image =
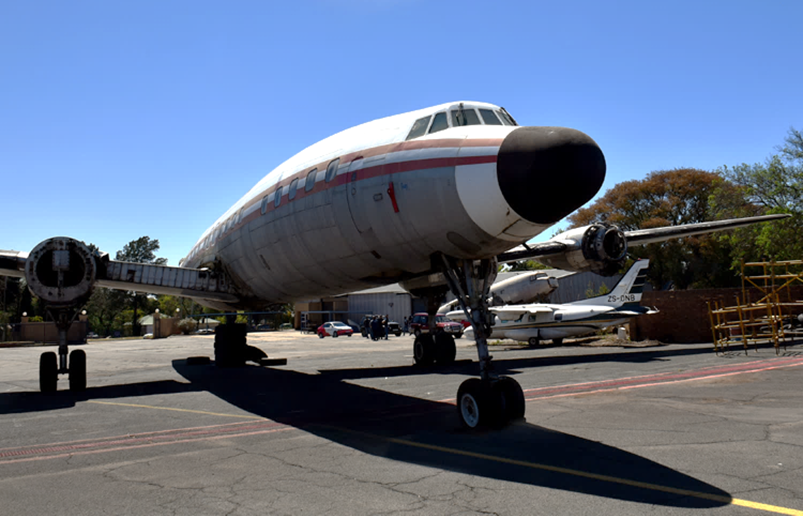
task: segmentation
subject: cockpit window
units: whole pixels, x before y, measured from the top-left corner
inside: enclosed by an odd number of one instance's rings
[[[412,127],[406,139],[407,140],[413,139],[418,137],[424,135],[429,124],[431,117],[432,116],[429,116],[416,120]]]
[[[329,163],[327,169],[325,179],[327,183],[331,181],[336,175],[340,159],[338,158]]]
[[[500,111],[496,111],[497,116],[501,119],[503,125],[513,125],[507,117]]]
[[[518,125],[509,113],[503,108],[496,112],[499,117],[503,122],[504,126],[505,125],[517,126]]]
[[[451,110],[452,122],[452,126],[454,127],[472,125],[480,125],[480,122],[475,110],[471,108],[463,108],[461,105],[461,109]]]
[[[429,133],[431,134],[448,128],[448,123],[445,111],[440,113],[437,113],[434,117],[431,128],[430,127]]]
[[[502,125],[502,122],[497,117],[492,110],[486,109],[480,109],[479,111],[485,124],[488,125]]]

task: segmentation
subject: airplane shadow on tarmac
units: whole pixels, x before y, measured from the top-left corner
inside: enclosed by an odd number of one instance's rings
[[[352,384],[324,375],[313,375],[287,370],[253,367],[220,370],[213,365],[189,366],[181,359],[172,362],[176,371],[189,381],[194,390],[208,391],[223,400],[246,411],[302,430],[371,455],[479,476],[617,499],[671,507],[710,508],[726,505],[732,500],[728,493],[694,478],[624,450],[524,422],[514,424],[500,430],[475,433],[460,428],[454,405],[430,401]],[[693,491],[693,495],[679,494],[676,490]]]
[[[89,388],[80,394],[66,391],[50,394],[29,392],[0,394],[0,414],[43,411],[70,408],[78,402],[93,399],[113,399],[185,392],[208,392],[250,413],[290,426],[371,455],[478,476],[616,499],[670,507],[711,508],[730,504],[731,497],[727,492],[660,464],[618,448],[523,422],[516,423],[500,430],[473,433],[460,428],[454,405],[431,401],[352,384],[341,379],[361,375],[307,374],[294,371],[252,366],[222,370],[214,365],[187,365],[185,360],[175,360],[172,367],[190,383],[169,380]],[[452,366],[467,374],[476,373],[476,362]],[[415,367],[399,368],[399,373],[415,374]],[[509,370],[500,360],[496,365],[500,371]]]

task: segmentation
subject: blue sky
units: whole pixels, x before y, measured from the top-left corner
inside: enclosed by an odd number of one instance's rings
[[[160,254],[176,265],[203,231],[272,168],[303,148],[335,132],[373,119],[454,100],[482,100],[505,106],[522,125],[557,125],[578,128],[596,139],[606,155],[608,174],[602,192],[623,180],[643,178],[649,171],[688,166],[711,170],[723,165],[763,161],[783,140],[790,125],[803,130],[799,49],[803,1],[562,2],[334,0],[278,2],[143,1],[139,2],[77,1],[0,2],[0,248],[28,251],[47,236],[66,235],[94,243],[111,254],[143,234],[161,240]]]

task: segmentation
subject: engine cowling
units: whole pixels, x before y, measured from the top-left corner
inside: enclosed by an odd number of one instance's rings
[[[566,244],[567,250],[559,254],[539,257],[538,261],[559,269],[575,271],[592,271],[598,274],[608,276],[613,275],[622,268],[627,252],[627,240],[623,232],[615,226],[600,223],[573,229],[555,236],[549,240]]]
[[[68,307],[83,304],[91,296],[97,276],[97,264],[93,253],[84,243],[68,237],[53,237],[38,244],[30,253],[25,265],[25,276],[31,293],[53,307]]]

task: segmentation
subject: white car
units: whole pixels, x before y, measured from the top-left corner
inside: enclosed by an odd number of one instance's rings
[[[346,324],[338,321],[333,322],[327,322],[317,328],[318,337],[323,338],[326,336],[338,337],[340,335],[346,335],[350,337],[353,333],[353,329]]]

